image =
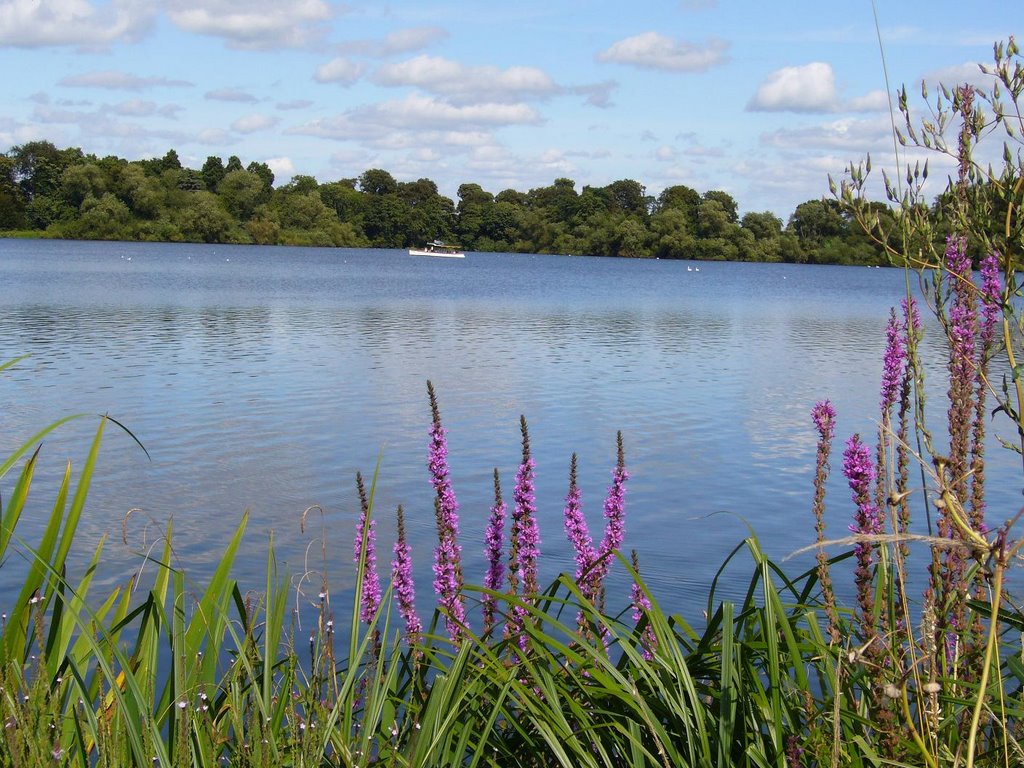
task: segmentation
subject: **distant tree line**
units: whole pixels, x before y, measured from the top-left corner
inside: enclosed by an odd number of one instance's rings
[[[460,185],[457,203],[441,194],[431,179],[400,183],[386,170],[369,169],[357,177],[322,183],[307,175],[297,175],[288,183],[275,188],[273,171],[264,163],[209,156],[200,169],[184,168],[173,148],[160,159],[130,161],[111,156],[99,158],[76,148],[59,149],[45,140],[15,146],[0,156],[0,232],[64,238],[402,248],[441,238],[470,250],[594,255],[645,258],[865,264],[881,263],[883,253],[834,200],[812,200],[799,204],[786,223],[771,212],[750,212],[739,217],[737,200],[722,190],[699,191],[683,185],[670,186],[653,198],[637,180],[622,179],[602,187],[585,186],[578,193],[572,179],[563,178],[526,192],[507,189],[492,195],[475,182]],[[886,206],[878,204],[880,217],[892,216]]]

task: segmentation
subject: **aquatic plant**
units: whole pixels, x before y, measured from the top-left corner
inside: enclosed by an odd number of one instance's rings
[[[453,642],[458,642],[466,620],[464,596],[462,592],[463,581],[459,537],[458,505],[451,482],[447,460],[448,451],[445,431],[442,425],[437,400],[432,384],[428,381],[427,386],[432,418],[428,464],[432,484],[436,494],[434,502],[438,541],[435,548],[434,577],[433,585],[445,617],[445,621],[449,636]]]

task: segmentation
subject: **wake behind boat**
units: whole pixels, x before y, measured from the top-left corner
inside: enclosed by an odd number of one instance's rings
[[[441,241],[436,240],[427,243],[424,247],[419,249],[409,248],[409,255],[416,256],[429,256],[455,258],[465,258],[465,253],[460,250],[458,246],[450,245],[446,244]]]

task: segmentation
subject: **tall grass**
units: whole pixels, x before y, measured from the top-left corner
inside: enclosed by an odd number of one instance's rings
[[[824,494],[838,417],[824,401],[813,412],[819,440],[816,481],[808,519],[816,522],[818,562],[808,571],[792,575],[765,556],[754,535],[737,545],[711,585],[700,629],[662,608],[639,574],[640,559],[622,556],[628,475],[621,435],[600,538],[590,534],[572,462],[564,519],[576,564],[548,586],[538,584],[533,472],[526,420],[522,420],[523,454],[507,519],[498,473],[486,540],[490,568],[483,579],[463,572],[458,516],[438,398],[428,384],[431,424],[429,462],[438,529],[432,589],[414,590],[402,522],[390,574],[375,549],[375,526],[386,522],[374,502],[377,472],[367,488],[358,477],[361,517],[353,548],[356,589],[344,638],[337,634],[328,586],[317,596],[313,629],[297,624],[291,588],[268,545],[265,583],[260,593],[243,593],[230,573],[247,524],[244,515],[208,582],[196,586],[175,563],[171,525],[140,575],[107,595],[90,589],[104,543],[82,573],[68,573],[68,555],[94,476],[107,419],[103,418],[77,478],[69,463],[38,541],[24,541],[17,529],[40,457],[39,442],[59,421],[8,452],[0,478],[21,468],[0,508],[0,564],[16,550],[30,563],[19,593],[5,598],[0,637],[0,764],[11,766],[572,766],[958,766],[1023,764],[1024,662],[1021,651],[1024,617],[1005,590],[1006,572],[1017,563],[1016,510],[986,509],[983,444],[991,412],[1015,435],[1007,450],[1024,447],[1024,388],[1017,359],[1022,323],[1016,269],[1022,248],[1021,62],[1013,41],[996,49],[991,93],[942,89],[933,121],[915,130],[904,93],[905,141],[954,154],[961,170],[944,198],[958,230],[937,233],[922,200],[927,166],[911,170],[906,192],[889,187],[900,212],[897,231],[880,232],[877,210],[863,198],[869,165],[855,166],[835,191],[851,212],[919,276],[949,349],[948,449],[925,402],[918,348],[924,341],[911,299],[889,320],[878,434],[847,440],[841,463],[853,496],[851,536],[828,537]],[[998,128],[1012,145],[998,174],[972,162],[978,140]],[[627,597],[606,595],[604,577],[613,566],[632,576],[631,611],[609,611]],[[856,601],[844,606],[834,595],[834,565],[853,559]],[[717,585],[745,562],[750,578],[740,599],[721,599]],[[1000,279],[975,282],[970,259],[993,261]],[[913,568],[926,577],[926,592],[912,594]],[[992,373],[1001,354],[1010,373],[1000,383]],[[911,509],[929,528],[916,534]]]

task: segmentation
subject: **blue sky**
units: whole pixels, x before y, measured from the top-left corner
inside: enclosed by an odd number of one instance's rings
[[[508,187],[524,191],[568,176],[581,188],[634,178],[652,195],[673,184],[729,191],[744,211],[772,210],[786,219],[797,203],[827,194],[827,174],[841,175],[846,164],[871,152],[875,167],[894,165],[884,77],[871,2],[707,0],[601,2],[518,0],[514,3],[286,0],[0,0],[0,151],[36,138],[130,159],[161,156],[173,146],[185,165],[198,168],[209,155],[267,162],[282,184],[294,174],[313,175],[322,182],[357,176],[368,168],[385,168],[401,181],[429,177],[453,199],[460,183],[475,182],[494,194]],[[1024,6],[1016,2],[876,0],[891,85],[919,95],[921,80],[955,82],[977,78],[977,63],[991,61],[992,43],[1023,31]]]

